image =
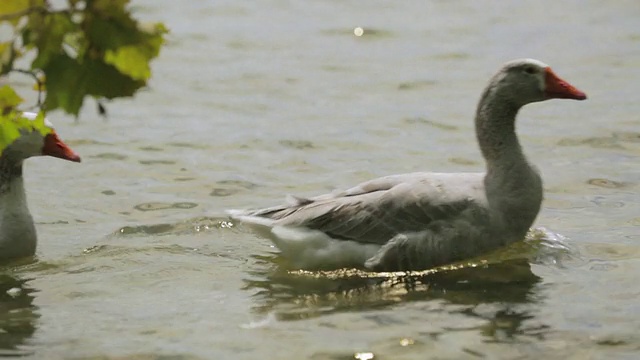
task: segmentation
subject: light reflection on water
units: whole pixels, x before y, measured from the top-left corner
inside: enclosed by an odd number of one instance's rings
[[[473,306],[484,303],[506,303],[508,307],[514,304],[540,301],[531,289],[542,280],[531,271],[530,263],[561,267],[562,260],[574,257],[564,243],[555,239],[543,237],[543,229],[531,233],[527,241],[474,259],[424,271],[381,273],[374,273],[353,269],[344,269],[332,271],[322,271],[286,270],[286,260],[278,256],[256,256],[260,263],[271,270],[265,272],[265,268],[251,272],[252,278],[245,280],[247,290],[253,290],[258,305],[253,309],[259,313],[275,313],[278,320],[298,320],[338,312],[376,309],[409,301],[444,300],[448,303]]]
[[[19,279],[9,275],[3,274],[0,279],[0,356],[6,357],[13,356],[22,356],[31,354],[32,352],[28,350],[24,350],[23,347],[33,335],[36,330],[38,320],[40,316],[38,312],[38,307],[33,304],[35,290],[28,285],[26,280]]]

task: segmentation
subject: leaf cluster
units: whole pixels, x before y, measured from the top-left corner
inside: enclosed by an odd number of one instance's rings
[[[67,0],[67,7],[62,9],[52,7],[47,0],[1,0],[0,5],[0,26],[7,25],[12,29],[12,38],[0,41],[0,77],[16,71],[25,72],[32,75],[36,81],[37,89],[45,94],[44,100],[37,103],[41,111],[49,111],[60,108],[71,114],[78,115],[85,98],[89,96],[98,100],[99,107],[104,108],[100,100],[131,96],[146,85],[151,75],[150,61],[159,55],[167,30],[162,23],[142,24],[133,17],[129,9],[129,0]],[[0,87],[0,112],[5,114],[14,110],[22,100],[11,87]],[[16,65],[20,58],[31,59],[30,70],[18,69]]]

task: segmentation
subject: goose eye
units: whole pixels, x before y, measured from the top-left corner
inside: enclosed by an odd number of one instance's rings
[[[536,69],[533,67],[529,66],[524,68],[524,72],[528,73],[526,74],[531,74],[531,75],[536,73]]]

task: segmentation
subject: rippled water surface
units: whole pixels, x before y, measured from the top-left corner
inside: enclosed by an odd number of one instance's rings
[[[134,0],[137,13],[145,19],[163,20],[172,30],[166,49],[154,66],[154,78],[149,89],[132,100],[111,103],[107,120],[100,119],[89,101],[79,121],[57,113],[51,114],[60,134],[83,158],[81,165],[47,158],[29,160],[25,171],[30,207],[37,222],[40,242],[37,261],[5,265],[0,273],[0,355],[25,355],[37,358],[102,359],[396,359],[637,358],[640,353],[640,100],[640,6],[637,1],[569,1],[549,3],[537,1],[335,1],[295,2],[275,0],[261,2]],[[546,199],[534,231],[525,242],[468,262],[417,274],[371,274],[346,271],[331,273],[288,272],[271,244],[223,217],[222,209],[265,206],[280,202],[286,193],[308,196],[355,184],[375,176],[420,170],[475,171],[484,167],[475,143],[472,120],[476,101],[489,76],[506,60],[530,56],[549,63],[559,75],[590,95],[587,101],[551,101],[525,107],[517,125],[526,153],[544,174]],[[359,38],[352,31],[359,26],[365,30]]]

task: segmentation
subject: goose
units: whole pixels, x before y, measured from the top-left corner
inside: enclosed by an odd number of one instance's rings
[[[47,155],[74,162],[81,162],[80,157],[61,141],[50,122],[42,116],[30,112],[26,112],[11,118],[2,120],[0,124],[0,262],[35,255],[37,240],[36,231],[33,220],[28,208],[23,179],[23,162],[32,156]]]
[[[422,172],[386,176],[365,182],[349,189],[309,198],[288,196],[284,205],[252,210],[226,210],[231,219],[247,225],[260,235],[271,240],[294,268],[309,270],[333,270],[341,268],[356,268],[372,271],[400,271],[423,270],[474,257],[523,239],[537,216],[543,199],[543,184],[538,171],[525,157],[515,131],[516,114],[526,104],[553,99],[586,100],[585,94],[556,75],[546,63],[532,59],[519,59],[505,63],[490,80],[480,97],[475,116],[476,137],[486,165],[485,173],[444,173]]]

